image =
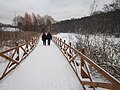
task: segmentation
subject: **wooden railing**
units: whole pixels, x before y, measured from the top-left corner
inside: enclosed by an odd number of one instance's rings
[[[94,62],[84,54],[84,49],[81,49],[81,52],[77,50],[72,47],[71,48],[71,43],[68,44],[70,45],[66,44],[65,39],[63,42],[62,39],[55,37],[53,39],[54,42],[59,48],[62,52],[63,54],[66,58],[76,74],[78,78],[84,89],[85,90],[87,90],[89,88],[93,88],[93,90],[96,90],[96,88],[100,88],[114,90],[120,90],[120,82],[115,78],[108,73]],[[103,79],[103,81],[96,80],[96,82],[93,78],[93,76],[91,72],[91,68],[92,68],[98,72],[96,73],[98,73],[102,76],[100,77],[104,77],[106,79],[106,83]]]
[[[17,66],[29,55],[31,51],[33,51],[37,44],[39,39],[39,37],[33,37],[35,38],[31,38],[33,39],[29,41],[26,41],[26,43],[21,45],[18,44],[20,43],[16,43],[16,47],[10,49],[5,51],[0,52],[0,57],[6,60],[4,63],[7,63],[2,71],[1,70],[0,76],[0,80],[1,80],[9,73],[14,69],[17,67],[15,66]],[[0,63],[0,64],[4,64],[2,63]]]

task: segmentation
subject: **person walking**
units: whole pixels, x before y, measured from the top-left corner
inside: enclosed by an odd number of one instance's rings
[[[47,37],[46,35],[48,42],[49,47],[50,45],[50,41],[52,40],[52,36],[50,32],[48,32]]]
[[[46,45],[46,38],[47,40],[46,35],[43,31],[42,37],[43,45]]]

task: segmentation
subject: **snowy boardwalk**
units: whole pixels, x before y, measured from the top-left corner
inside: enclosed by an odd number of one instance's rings
[[[75,74],[67,61],[63,55],[54,43],[52,42],[51,46],[43,46],[40,39],[40,41],[38,45],[32,53],[12,72],[5,78],[1,81],[0,82],[0,90],[83,90],[82,87],[79,82]]]

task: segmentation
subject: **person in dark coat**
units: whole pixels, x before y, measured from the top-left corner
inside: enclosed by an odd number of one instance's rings
[[[46,35],[44,32],[42,36],[43,45],[46,45],[46,38],[47,40]]]
[[[52,36],[50,32],[48,32],[47,37],[49,47],[50,45],[50,41],[52,40]]]

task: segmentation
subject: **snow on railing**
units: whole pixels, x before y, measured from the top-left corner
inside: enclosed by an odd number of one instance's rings
[[[54,37],[53,40],[54,42],[59,48],[62,52],[63,54],[66,58],[73,69],[78,78],[84,89],[85,90],[89,88],[87,87],[93,88],[93,90],[95,90],[97,88],[102,89],[100,88],[105,89],[116,90],[120,90],[120,82],[118,80],[108,73],[94,62],[84,54],[84,49],[85,48],[81,49],[81,52],[77,50],[72,47],[71,48],[71,43],[68,44],[70,45],[66,44],[66,43],[65,39],[63,42],[61,38]],[[98,81],[93,80],[93,75],[90,73],[93,72],[89,69],[93,68],[103,77],[107,79],[106,83],[105,81],[101,81],[97,80]]]
[[[0,80],[1,80],[14,69],[17,67],[15,66],[17,66],[31,53],[34,49],[38,43],[39,37],[33,37],[32,40],[28,41],[25,42],[27,43],[20,45],[19,46],[19,42],[18,44],[17,42],[15,47],[5,51],[0,52],[0,59],[4,59],[5,61],[6,62],[0,63],[1,70],[0,68]]]

